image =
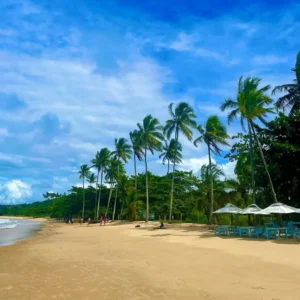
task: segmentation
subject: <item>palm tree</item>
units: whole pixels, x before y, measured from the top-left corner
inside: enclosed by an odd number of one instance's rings
[[[297,56],[295,68],[292,69],[293,72],[295,72],[296,78],[294,81],[294,83],[281,85],[282,86],[277,86],[273,89],[272,94],[274,94],[278,92],[287,92],[287,94],[281,97],[277,100],[276,105],[277,107],[282,108],[290,107],[291,109],[290,111],[290,115],[294,114],[296,111],[300,109],[300,51],[299,51]]]
[[[94,173],[90,172],[89,171],[87,178],[88,183],[89,181],[90,186],[92,186],[96,181],[96,175]]]
[[[221,123],[220,119],[216,116],[211,116],[206,120],[205,130],[200,124],[197,128],[200,134],[200,135],[194,142],[195,147],[201,142],[205,142],[208,148],[209,164],[209,169],[211,175],[212,173],[211,152],[216,155],[220,155],[221,151],[218,144],[224,145],[228,145],[226,140],[228,137],[226,127]],[[210,205],[210,210],[209,221],[211,224],[212,218],[214,198],[213,189],[214,189],[213,184],[213,176],[210,176],[210,190],[211,188],[210,194],[211,198]]]
[[[132,151],[131,146],[130,146],[125,138],[121,138],[119,139],[115,139],[115,150],[111,153],[118,162],[122,161],[121,160],[125,163],[131,158]],[[118,183],[116,186],[115,199],[115,201],[114,208],[116,205],[118,190]],[[118,172],[117,183],[119,179],[119,163],[118,165]],[[114,210],[112,220],[114,220],[115,214],[115,208]]]
[[[202,203],[204,211],[205,211],[208,218],[209,220],[211,211],[209,201],[211,198],[211,180],[213,180],[214,188],[215,192],[219,194],[221,194],[225,191],[226,187],[225,181],[220,180],[220,178],[225,176],[224,172],[223,171],[220,167],[215,164],[212,164],[211,167],[208,165],[202,165],[202,166],[200,170],[200,181],[197,182],[196,185],[198,187],[198,191],[201,195],[200,198],[204,199],[203,203]]]
[[[107,216],[108,211],[110,206],[111,197],[112,195],[113,189],[116,185],[119,174],[124,174],[125,172],[122,162],[117,160],[114,158],[112,158],[109,163],[107,167],[105,169],[105,178],[106,182],[110,184],[110,190],[109,197],[106,210],[105,216]],[[114,212],[115,210],[116,204],[115,206],[114,204]]]
[[[259,89],[258,87],[260,83],[261,79],[257,78],[247,78],[243,81],[243,77],[240,77],[238,85],[238,92],[236,100],[226,99],[220,108],[223,111],[230,109],[232,109],[228,115],[228,123],[230,124],[233,120],[239,116],[242,127],[245,130],[244,122],[247,122],[249,138],[250,140],[250,154],[252,185],[252,193],[253,203],[255,203],[255,178],[253,156],[253,133],[255,133],[253,126],[255,119],[259,119],[261,122],[266,123],[265,118],[268,113],[273,113],[272,109],[265,106],[272,103],[272,99],[265,94],[270,88],[269,84]],[[273,196],[275,202],[277,202],[277,197],[273,185],[263,154],[260,143],[258,142],[259,151],[261,156],[264,163],[265,168],[270,184]]]
[[[84,182],[85,178],[87,178],[88,177],[90,172],[89,169],[88,165],[84,164],[82,166],[81,164],[80,171],[77,173],[80,175],[79,178],[82,179],[83,187],[83,205],[82,214],[82,218],[84,218],[85,201],[85,197]]]
[[[196,124],[195,120],[196,116],[192,108],[188,104],[184,102],[180,102],[173,111],[173,107],[174,103],[169,104],[169,111],[171,119],[166,121],[166,125],[164,129],[164,132],[169,140],[170,136],[175,132],[175,138],[176,146],[178,141],[180,132],[191,141],[193,134],[190,128],[195,128]],[[169,219],[171,222],[172,216],[173,197],[174,189],[174,177],[176,161],[174,159],[173,164],[173,170],[171,190],[170,201],[170,206]],[[175,154],[177,151],[176,147],[175,148]]]
[[[168,144],[167,140],[165,140],[165,144],[163,147],[163,151],[159,156],[160,159],[162,159],[164,165],[167,160],[167,175],[169,174],[169,170],[170,162],[172,163],[175,159],[175,163],[177,164],[181,163],[182,159],[182,155],[181,153],[182,149],[182,145],[178,142],[175,141],[175,139],[171,139],[170,143]]]
[[[149,219],[149,202],[148,181],[148,176],[147,153],[148,149],[153,155],[155,151],[160,151],[162,147],[162,141],[165,139],[162,133],[163,127],[159,125],[159,121],[151,115],[147,115],[143,120],[142,124],[138,123],[137,125],[140,131],[140,136],[141,144],[143,145],[144,149],[145,174],[146,178],[146,223]]]
[[[99,217],[99,212],[101,199],[101,195],[103,180],[103,174],[105,169],[108,165],[110,161],[110,156],[111,156],[110,152],[108,148],[102,148],[101,150],[97,152],[95,159],[91,160],[91,161],[93,164],[97,169],[97,183],[98,185],[99,173],[101,172],[100,186],[99,188],[98,199],[98,203],[97,200],[97,191],[96,189],[96,194],[95,205],[96,203],[97,202],[97,209],[96,218],[98,221]]]
[[[143,159],[144,152],[143,151],[140,137],[140,133],[138,130],[134,130],[134,131],[129,133],[130,139],[132,143],[132,146],[134,158],[134,164],[135,182],[135,200],[137,196],[137,177],[136,162],[136,158],[140,161],[144,160]]]

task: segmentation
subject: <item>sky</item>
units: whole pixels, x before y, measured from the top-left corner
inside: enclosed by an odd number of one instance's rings
[[[80,184],[77,173],[81,164],[88,163],[103,146],[113,150],[115,138],[128,137],[128,133],[136,128],[136,124],[150,113],[164,125],[168,117],[168,103],[188,102],[195,109],[198,124],[204,124],[209,115],[216,114],[226,124],[226,113],[220,111],[219,107],[226,97],[235,97],[238,78],[242,76],[253,76],[262,78],[262,84],[276,85],[291,82],[293,78],[291,69],[295,64],[295,57],[300,48],[299,38],[300,26],[300,4],[295,1],[221,1],[214,0],[203,2],[189,0],[157,1],[121,0],[109,1],[93,0],[79,1],[55,0],[51,1],[1,0],[0,5],[0,194],[0,204],[15,204],[42,200],[42,194],[48,191],[66,193],[71,186]],[[207,150],[205,144],[195,148],[192,143],[181,137],[184,160],[178,169],[198,171],[207,160]],[[221,165],[228,177],[234,177],[234,164],[221,157],[214,156],[212,160]],[[149,157],[149,171],[163,175],[167,170],[156,157]],[[237,122],[228,127],[228,133],[232,135],[242,130]],[[128,173],[133,174],[133,164],[131,160],[126,166]],[[137,171],[144,172],[144,165],[140,163]]]

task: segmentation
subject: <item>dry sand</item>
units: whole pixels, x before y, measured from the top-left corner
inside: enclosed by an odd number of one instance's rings
[[[149,227],[135,228],[133,224],[108,226],[93,225],[89,226],[83,225],[51,224],[46,227],[41,234],[29,240],[20,242],[14,245],[0,248],[0,299],[118,299],[122,300],[173,299],[257,300],[264,299],[271,300],[300,299],[300,242],[284,241],[262,241],[232,238],[218,238],[200,227],[181,227],[163,230],[153,230]]]

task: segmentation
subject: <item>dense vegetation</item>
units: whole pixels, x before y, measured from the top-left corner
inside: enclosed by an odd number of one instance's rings
[[[239,118],[243,132],[233,137],[228,136],[225,124],[222,124],[217,116],[210,116],[204,126],[197,124],[193,108],[186,103],[170,104],[169,108],[170,118],[164,126],[154,117],[150,115],[146,116],[129,135],[129,138],[115,139],[114,151],[104,148],[99,150],[89,165],[82,165],[79,172],[79,177],[82,181],[82,187],[72,187],[68,194],[45,193],[43,202],[13,206],[0,206],[0,215],[18,215],[63,217],[67,215],[97,219],[102,215],[108,215],[113,219],[121,218],[130,220],[149,219],[172,219],[203,222],[213,222],[212,214],[213,210],[222,206],[228,202],[244,207],[252,203],[265,207],[273,202],[279,201],[300,208],[300,51],[295,66],[292,70],[296,77],[293,83],[273,88],[272,94],[282,92],[274,105],[270,93],[271,86],[260,86],[260,78],[239,78],[237,94],[236,99],[226,99],[220,109],[228,112],[228,125],[235,119]],[[200,143],[206,143],[210,164],[202,166],[199,177],[192,173],[175,170],[182,160],[182,146],[178,139],[185,138],[196,146]],[[224,156],[231,161],[236,161],[235,173],[237,179],[225,178],[223,171],[219,166],[212,163],[212,155],[221,155],[224,145],[232,145],[230,151]],[[158,151],[162,163],[167,165],[167,174],[160,176],[151,173],[148,166],[148,157]],[[134,175],[128,176],[125,170],[125,163],[131,163],[131,158],[134,165]],[[145,173],[137,174],[136,167],[137,161],[144,161]],[[274,115],[272,121],[267,121],[270,114]],[[96,175],[90,171],[92,167],[97,170]]]

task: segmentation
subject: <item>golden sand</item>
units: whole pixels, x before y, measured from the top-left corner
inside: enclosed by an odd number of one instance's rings
[[[134,224],[101,226],[97,225],[86,226],[59,224],[49,224],[38,236],[11,246],[0,247],[0,299],[33,299],[115,299],[126,300],[169,299],[262,300],[295,300],[300,299],[300,242],[282,240],[270,241],[216,237],[201,226],[180,226],[163,230],[153,230],[151,226],[135,228]]]

